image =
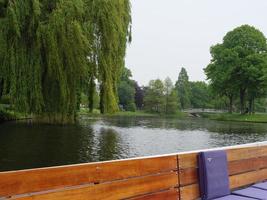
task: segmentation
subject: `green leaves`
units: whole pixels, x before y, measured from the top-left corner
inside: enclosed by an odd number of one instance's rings
[[[93,92],[95,86],[94,82],[97,78],[100,84],[102,112],[113,112],[118,109],[117,86],[121,71],[124,66],[124,60],[126,48],[126,44],[130,34],[129,28],[131,22],[130,7],[129,0],[60,0],[50,1],[46,0],[42,1],[36,0],[18,0],[10,1],[0,0],[0,54],[1,88],[5,88],[4,93],[9,94],[13,103],[17,110],[38,115],[47,122],[52,123],[60,123],[73,122],[75,118],[78,99],[77,91],[81,91],[82,84],[90,82],[89,86]]]
[[[185,68],[182,68],[179,74],[179,76],[177,81],[175,85],[177,90],[178,94],[179,101],[181,105],[181,108],[184,109],[189,108],[190,104],[190,91],[189,78],[187,72]]]
[[[240,93],[240,109],[242,113],[245,105],[245,96],[252,102],[255,98],[263,96],[267,93],[261,89],[266,86],[266,77],[265,75],[267,66],[266,61],[266,52],[267,50],[266,39],[262,32],[251,26],[247,25],[243,25],[227,33],[223,40],[223,44],[218,44],[212,47],[211,50],[212,59],[210,64],[206,67],[205,72],[210,82],[213,89],[219,94],[228,96],[229,98],[233,98],[238,93]]]

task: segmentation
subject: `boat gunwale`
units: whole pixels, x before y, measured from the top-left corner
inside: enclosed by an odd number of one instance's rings
[[[259,142],[251,143],[236,145],[228,146],[203,149],[188,151],[173,153],[168,154],[164,154],[148,156],[135,157],[131,158],[112,160],[95,162],[83,163],[73,164],[67,165],[63,165],[47,167],[33,168],[29,169],[15,170],[5,171],[1,171],[0,174],[15,173],[20,172],[37,171],[41,170],[58,169],[62,168],[71,167],[87,166],[101,164],[111,163],[124,162],[137,160],[146,159],[160,158],[164,157],[175,156],[190,154],[196,153],[209,151],[224,150],[231,150],[244,148],[253,147],[258,147],[267,146],[267,141],[262,141],[264,142]]]

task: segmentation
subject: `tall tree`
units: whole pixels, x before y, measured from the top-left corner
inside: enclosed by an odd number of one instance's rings
[[[97,61],[96,64],[98,68],[99,74],[98,79],[100,83],[100,107],[101,113],[112,113],[117,111],[118,109],[117,85],[124,65],[124,61],[127,41],[131,41],[131,30],[129,26],[131,22],[131,15],[130,4],[129,0],[95,0],[92,7],[90,11],[93,13],[93,18],[95,21],[93,29],[95,34],[95,43],[94,47]]]
[[[233,109],[233,104],[237,88],[236,84],[233,84],[235,78],[231,76],[233,67],[236,63],[238,59],[238,55],[234,52],[232,50],[226,49],[221,45],[219,44],[212,47],[211,48],[212,62],[205,68],[205,72],[210,82],[211,87],[215,93],[216,93],[221,97],[225,96],[229,99],[228,108],[229,112],[232,113]]]
[[[77,97],[82,83],[88,83],[89,93],[93,93],[95,86],[95,78],[100,82],[101,109],[102,113],[118,110],[117,85],[124,62],[126,44],[130,39],[130,29],[131,17],[129,0],[57,0],[53,1],[25,0],[15,0],[11,1],[0,0],[0,68],[4,91],[10,95],[12,102],[19,111],[35,114],[50,123],[61,123],[74,122],[78,101]]]
[[[141,110],[143,108],[144,100],[144,88],[139,86],[137,82],[135,80],[135,102],[137,109]]]
[[[210,103],[211,98],[209,86],[205,82],[199,81],[195,81],[197,82],[190,82],[191,94],[190,100],[192,108],[208,108],[211,106]]]
[[[135,99],[135,82],[129,78],[133,77],[132,76],[131,72],[129,69],[125,68],[124,67],[120,82],[119,83],[118,88],[119,104],[127,111],[134,111],[136,110]]]
[[[187,72],[185,68],[182,68],[179,74],[179,76],[177,81],[175,85],[178,93],[178,98],[182,109],[186,109],[186,108],[190,107],[190,89],[189,78]]]
[[[176,90],[170,78],[168,77],[167,77],[164,82],[164,86],[165,104],[165,114],[173,114],[177,112],[178,108],[178,98]]]
[[[157,80],[151,80],[147,89],[146,90],[144,100],[144,105],[146,110],[150,112],[162,113],[164,110],[164,100],[165,102],[164,93],[164,86],[163,82],[159,79],[155,79]]]
[[[212,60],[210,65],[205,70],[208,78],[216,91],[221,92],[229,96],[231,103],[234,93],[239,92],[240,106],[240,112],[244,114],[246,103],[246,98],[249,98],[250,103],[252,106],[253,99],[264,94],[263,92],[256,92],[266,84],[266,78],[265,73],[267,65],[266,64],[266,52],[267,50],[266,39],[262,32],[251,26],[247,25],[243,25],[234,29],[234,30],[227,33],[223,40],[223,44],[218,44],[211,48]]]

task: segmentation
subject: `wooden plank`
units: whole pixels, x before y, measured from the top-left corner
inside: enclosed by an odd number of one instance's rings
[[[259,167],[260,169],[267,168],[267,156],[263,156],[265,157],[260,157],[259,159],[260,163],[259,161]]]
[[[228,161],[233,161],[247,159],[258,157],[265,156],[267,155],[267,147],[263,146],[261,147],[253,147],[245,148],[235,149],[231,149],[227,150],[227,153]]]
[[[179,193],[178,189],[172,188],[174,189],[172,189],[165,191],[149,194],[133,198],[128,199],[131,200],[179,200]]]
[[[9,172],[0,172],[0,196],[8,196],[53,189],[91,183],[99,183],[109,181],[154,174],[161,172],[169,172],[177,169],[177,156],[165,156],[163,157],[147,158],[109,162],[75,165],[59,167],[28,170]]]
[[[248,159],[259,157],[263,157],[267,156],[267,146],[262,146],[258,147],[246,147],[235,149],[226,149],[228,160],[229,161],[234,161]],[[183,169],[188,168],[192,168],[197,167],[197,153],[193,152],[195,153],[185,154],[187,153],[180,154],[178,155],[179,163],[179,168]]]
[[[239,160],[233,161],[228,163],[228,165],[229,175],[233,175],[247,172],[254,171],[259,169],[261,164],[260,158],[250,158],[252,159]]]
[[[167,173],[135,178],[124,180],[117,181],[104,183],[91,186],[85,186],[78,188],[73,189],[71,188],[66,190],[56,191],[48,193],[41,193],[33,194],[26,196],[14,197],[11,199],[24,200],[82,200],[86,199],[95,200],[119,199],[123,199],[133,197],[139,195],[160,191],[166,189],[172,188],[178,186],[178,177],[176,172],[171,172]]]
[[[197,157],[198,153],[192,153],[188,154],[182,154],[178,155],[179,165],[179,169],[194,168],[198,167],[197,166]]]
[[[231,189],[237,189],[235,188],[246,186],[267,179],[267,166],[266,147],[248,147],[250,148],[235,149],[231,150],[227,150],[228,158],[228,166],[230,177],[230,183]],[[186,154],[178,155],[179,165],[179,169],[180,193],[181,199],[189,200],[193,200],[199,198],[198,178],[197,167],[197,153],[192,153],[190,154]]]
[[[192,184],[194,185],[183,186],[185,187],[180,187],[180,200],[195,200],[199,198],[200,197],[199,186],[198,184]]]
[[[179,175],[180,185],[183,186],[193,184],[198,182],[198,173],[196,168],[190,168],[186,169],[183,169],[179,170]]]
[[[267,169],[261,169],[263,170],[254,171],[241,174],[235,175],[230,177],[230,188],[233,189],[234,189],[256,183],[267,179]]]
[[[261,165],[261,158],[251,158],[253,159],[239,160],[231,162],[228,163],[229,174],[230,176],[232,175],[239,174],[243,173],[258,170],[261,166],[265,166],[263,165]],[[197,168],[188,168],[186,169],[180,169],[179,171],[180,181],[180,185],[184,186],[187,185],[193,184],[198,182],[198,175]]]

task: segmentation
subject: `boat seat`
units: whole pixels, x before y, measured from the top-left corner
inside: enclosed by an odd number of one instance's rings
[[[254,199],[263,200],[267,199],[267,190],[264,190],[253,187],[248,188],[241,190],[236,191],[231,194],[229,183],[229,177],[227,161],[227,155],[225,151],[210,151],[208,152],[200,152],[198,156],[199,176],[199,181],[200,189],[202,200],[256,200]],[[267,189],[267,182],[266,187]]]
[[[225,151],[210,151],[206,152],[200,152],[198,156],[199,174],[199,181],[201,196],[203,200],[209,200],[221,197],[228,195],[230,195],[229,180],[228,175],[227,160],[227,156]]]
[[[253,187],[248,187],[250,188],[247,188],[235,191],[232,193],[240,196],[248,197],[260,200],[267,200],[267,190],[265,190]]]
[[[228,195],[226,196],[214,199],[215,200],[255,200],[255,198],[244,197],[242,196],[232,195]]]
[[[265,190],[267,190],[267,182],[261,182],[263,183],[259,183],[252,186],[253,187]]]

